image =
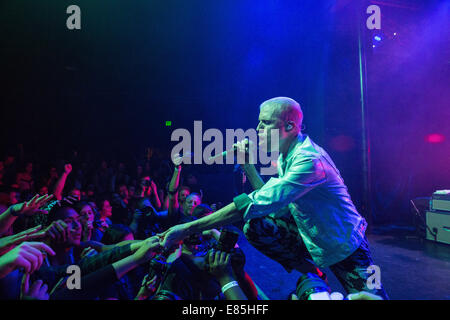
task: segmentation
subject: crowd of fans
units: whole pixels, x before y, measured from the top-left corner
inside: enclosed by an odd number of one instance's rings
[[[172,226],[198,219],[219,209],[221,205],[203,203],[203,192],[190,166],[182,167],[182,158],[179,154],[169,161],[151,162],[149,158],[129,163],[114,160],[97,162],[82,158],[75,151],[69,159],[46,164],[26,160],[22,148],[19,154],[9,153],[0,160],[0,299],[67,300],[77,299],[90,300],[116,299],[121,300],[213,300],[217,299],[256,300],[261,298],[255,284],[245,270],[245,254],[237,244],[239,233],[235,226],[230,225],[218,230],[213,229],[189,237],[173,248],[165,249],[160,244],[161,234]],[[297,287],[288,299],[305,299],[322,287],[328,287],[323,281],[308,274]],[[349,295],[348,299],[382,299],[369,293],[362,292]],[[238,183],[236,193],[242,192],[245,185],[245,175],[235,169]]]
[[[212,213],[218,206],[202,203],[203,193],[193,172],[182,175],[181,156],[161,163],[153,168],[150,159],[130,163],[103,160],[96,166],[95,162],[81,161],[79,156],[52,165],[24,160],[23,156],[10,153],[0,160],[0,299],[158,299],[162,300],[185,299],[195,300],[206,299],[257,299],[258,293],[254,284],[244,269],[245,255],[237,245],[237,232],[230,227],[223,231],[210,230],[189,238],[177,247],[163,250],[160,246],[158,235],[174,225],[192,220]]]

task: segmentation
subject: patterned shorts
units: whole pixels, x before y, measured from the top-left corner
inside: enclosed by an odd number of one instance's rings
[[[277,218],[269,216],[261,218],[256,218],[248,220],[244,226],[244,233],[249,243],[265,255],[279,263],[289,272],[295,269],[304,274],[309,273],[313,273],[325,278],[324,274],[319,269],[314,263],[298,231],[296,223],[290,214]],[[367,239],[363,240],[359,248],[355,252],[345,259],[331,266],[330,269],[343,286],[347,293],[353,293],[364,291],[378,295],[385,299],[389,299],[381,284],[370,289],[367,285],[371,273],[368,273],[368,267],[374,264],[370,252]]]

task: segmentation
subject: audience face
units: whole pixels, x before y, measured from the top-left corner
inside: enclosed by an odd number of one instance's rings
[[[111,216],[112,214],[112,206],[111,206],[109,201],[108,200],[104,200],[102,203],[102,205],[100,213],[101,217],[107,218]]]
[[[11,191],[9,194],[9,201],[10,205],[13,205],[19,203],[20,194],[19,193],[15,191]]]
[[[58,177],[57,170],[55,167],[52,167],[50,170],[50,174],[49,172],[50,178],[56,178]]]
[[[179,200],[182,205],[186,200],[186,198],[190,195],[190,191],[187,189],[181,189],[179,195]]]
[[[122,199],[129,199],[129,195],[127,187],[125,185],[121,185],[123,186],[120,186],[119,190],[119,194]]]
[[[183,210],[184,214],[188,215],[192,215],[192,214],[194,210],[201,202],[201,200],[199,196],[195,194],[194,194],[187,196],[186,200],[183,205]]]
[[[80,214],[80,219],[83,223],[83,225],[85,225],[94,221],[94,213],[91,206],[89,205],[85,205],[80,211],[79,216]]]
[[[72,208],[66,208],[64,215],[62,219],[67,225],[67,237],[66,241],[65,246],[70,247],[75,246],[79,246],[80,244],[82,233],[82,227],[79,214]]]
[[[45,186],[42,186],[39,190],[39,194],[42,195],[48,194],[48,187],[44,185]]]
[[[124,237],[122,241],[136,240],[134,238],[134,237],[133,233],[130,233]]]
[[[128,186],[128,194],[130,198],[131,198],[135,196],[135,187],[133,186]]]
[[[73,189],[72,191],[71,189],[70,196],[75,197],[79,202],[81,199],[81,191],[78,189]]]

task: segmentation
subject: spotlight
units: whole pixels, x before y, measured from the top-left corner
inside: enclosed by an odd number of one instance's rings
[[[381,37],[377,35],[377,36],[374,37],[374,40],[379,41],[383,40],[382,39]]]
[[[425,140],[429,143],[434,144],[441,143],[445,140],[445,136],[439,133],[431,133],[433,134],[428,134],[425,138]]]

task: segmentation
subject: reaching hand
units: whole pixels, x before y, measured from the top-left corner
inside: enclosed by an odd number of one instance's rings
[[[47,214],[48,212],[44,210],[40,210],[39,208],[46,204],[53,196],[54,195],[44,195],[40,197],[37,193],[32,199],[27,202],[19,203],[12,206],[11,205],[11,210],[17,215],[21,215],[30,216],[34,214],[40,213]]]
[[[37,280],[32,284],[30,289],[29,280],[30,276],[29,274],[25,274],[22,280],[21,292],[20,296],[21,300],[49,300],[49,295],[47,291],[49,287],[45,284],[44,284],[42,280]]]
[[[69,196],[71,195],[64,197],[62,200],[58,201],[58,204],[61,208],[62,204],[67,204],[72,205],[79,200],[78,199],[78,198],[74,196]]]
[[[24,242],[10,251],[4,255],[0,257],[0,278],[2,278],[11,272],[19,268],[23,268],[25,273],[32,273],[40,268],[46,256],[46,254],[55,255],[55,253],[50,247],[45,244],[41,242]]]
[[[144,300],[154,295],[159,286],[160,282],[161,278],[160,280],[155,274],[150,280],[148,273],[143,279],[140,290],[139,291],[136,297],[137,300]]]
[[[233,276],[233,270],[231,264],[231,254],[221,251],[212,251],[208,256],[209,268],[209,272],[213,275],[218,279],[227,276]]]
[[[184,224],[180,224],[182,225],[177,225],[170,228],[164,232],[158,235],[161,246],[167,249],[177,245],[185,238],[189,235],[186,228]]]
[[[133,254],[137,261],[144,262],[146,262],[153,258],[156,254],[156,252],[160,247],[159,239],[156,235],[145,240],[143,240],[138,250]]]
[[[68,225],[63,221],[62,220],[59,220],[52,222],[46,229],[42,231],[45,235],[46,237],[50,238],[56,242],[59,243],[63,243],[66,241],[67,237],[67,229]]]
[[[8,251],[11,246],[17,245],[25,241],[28,241],[37,239],[45,237],[46,236],[42,232],[38,233],[38,232],[41,228],[41,224],[37,226],[29,229],[13,235],[1,238],[0,239],[0,255]]]

